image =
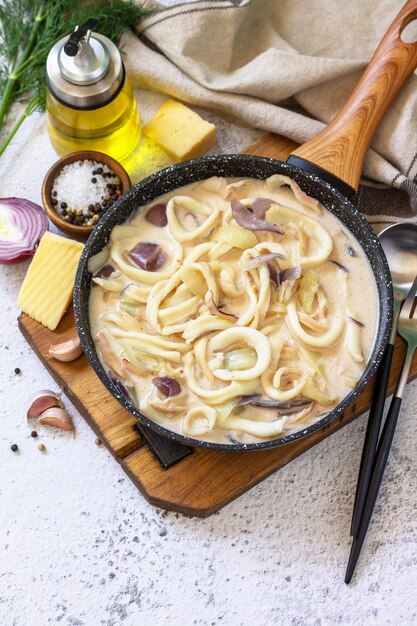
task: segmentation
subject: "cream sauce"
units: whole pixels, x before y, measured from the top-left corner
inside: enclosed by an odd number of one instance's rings
[[[261,332],[265,329],[269,337],[281,338],[285,343],[271,378],[277,368],[287,368],[282,371],[284,383],[281,387],[275,374],[273,385],[284,390],[291,389],[302,377],[313,376],[317,389],[329,399],[324,405],[308,397],[309,404],[283,418],[283,435],[303,429],[341,401],[358,381],[370,355],[375,335],[378,305],[375,283],[370,265],[359,244],[336,217],[322,207],[320,215],[316,215],[298,200],[287,186],[271,192],[264,181],[252,179],[227,180],[211,179],[196,184],[185,186],[161,197],[138,211],[129,222],[135,229],[119,240],[127,253],[140,241],[159,244],[171,259],[178,251],[178,243],[173,241],[170,225],[162,228],[148,223],[144,218],[148,208],[177,196],[190,196],[212,209],[220,207],[220,214],[207,236],[182,242],[183,259],[175,266],[179,268],[198,245],[209,240],[221,225],[237,225],[230,213],[230,198],[251,199],[266,198],[319,222],[331,237],[334,247],[327,260],[312,269],[318,279],[320,299],[315,296],[312,313],[318,325],[313,331],[301,319],[304,312],[300,303],[300,279],[287,283],[290,300],[282,303],[283,290],[270,285],[271,297],[267,319],[251,326]],[[194,339],[184,341],[183,333],[203,323],[209,313],[202,295],[197,296],[184,285],[178,290],[172,289],[163,301],[157,317],[162,325],[181,324],[181,330],[164,335],[158,332],[145,314],[149,296],[166,283],[158,281],[158,272],[149,272],[157,286],[137,282],[142,290],[142,304],[127,298],[130,288],[122,295],[123,289],[134,281],[123,273],[109,278],[116,281],[117,291],[109,291],[98,285],[92,287],[90,297],[90,317],[92,334],[96,341],[97,351],[105,369],[115,371],[128,389],[133,402],[149,417],[170,430],[189,435],[190,409],[209,408],[203,415],[196,414],[192,422],[195,438],[222,443],[249,443],[275,438],[281,434],[257,436],[238,427],[228,429],[218,427],[232,407],[229,400],[218,404],[207,402],[189,388],[191,374],[187,374],[187,363],[201,389],[221,389],[228,383],[208,377],[215,367],[213,360],[208,366],[207,376],[193,356]],[[210,268],[218,291],[218,303],[221,310],[234,314],[238,319],[251,307],[246,285],[253,284],[258,298],[260,288],[259,267],[246,284],[240,258],[244,250],[226,245],[224,255],[205,255],[196,261]],[[280,270],[295,265],[300,252],[300,240],[305,238],[303,255],[309,257],[319,252],[320,246],[317,241],[294,229],[292,223],[281,224],[286,232],[283,236],[263,231],[256,231],[257,242],[281,243],[290,258],[276,261]],[[300,342],[288,325],[286,307],[289,302],[294,302],[303,330],[314,337],[321,337],[339,314],[343,316],[344,326],[339,338],[329,347],[314,348]],[[276,422],[279,410],[246,405],[234,408],[228,417],[259,422]],[[156,340],[181,343],[184,349],[174,357],[169,353],[171,360],[149,354],[143,340],[145,334],[163,352]],[[188,234],[203,224],[207,217],[176,205],[175,212],[182,229]],[[152,383],[153,377],[168,376],[180,382],[181,393],[165,401]],[[225,275],[221,274],[222,264],[227,263],[236,271],[234,286],[243,293],[238,297],[228,297],[221,286],[226,290]],[[133,324],[135,332],[141,332],[142,340],[114,337],[114,331],[119,325],[109,318],[113,314],[120,316],[119,329]],[[175,319],[176,311],[173,307],[165,316],[161,312],[168,307],[180,306],[194,297],[197,303],[187,316]],[[258,384],[243,383],[243,395],[259,393],[266,397],[265,388],[258,377]],[[355,340],[363,357],[362,363],[355,360],[351,332],[357,335]],[[217,361],[217,369],[225,368],[224,352],[219,351],[210,357]],[[201,343],[208,341],[222,330],[202,333]],[[319,374],[314,374],[311,356],[319,358]],[[203,275],[198,275],[203,295],[208,290]],[[207,433],[203,432],[213,415],[217,422]],[[264,219],[278,222],[271,208]],[[121,270],[113,256],[108,262],[117,270]],[[226,350],[249,347],[238,342]],[[144,398],[150,399],[153,405],[144,409]],[[229,327],[235,328],[240,322],[230,322]],[[329,260],[342,264],[347,272]],[[137,368],[131,367],[136,355]],[[124,260],[136,267],[125,255]],[[306,397],[301,392],[295,399]],[[299,350],[300,344],[304,351],[304,357]],[[285,415],[285,411],[280,411],[279,418]],[[269,335],[271,323],[275,327]],[[361,326],[349,319],[355,318]]]

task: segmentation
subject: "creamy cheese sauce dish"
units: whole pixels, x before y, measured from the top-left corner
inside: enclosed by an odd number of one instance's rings
[[[263,180],[213,177],[175,190],[142,207],[125,223],[113,227],[107,247],[89,259],[88,268],[93,276],[89,307],[91,332],[99,358],[105,370],[124,386],[133,404],[148,418],[171,431],[200,440],[224,444],[246,444],[265,441],[302,430],[333,409],[356,385],[369,360],[375,336],[378,316],[378,300],[373,273],[362,248],[343,224],[317,201],[305,194],[291,178],[277,174]]]

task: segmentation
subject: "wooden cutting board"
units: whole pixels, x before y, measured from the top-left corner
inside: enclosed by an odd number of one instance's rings
[[[255,452],[219,452],[195,448],[191,454],[167,469],[163,468],[135,428],[136,420],[110,394],[96,375],[84,356],[71,363],[62,363],[48,358],[48,347],[74,332],[73,311],[68,311],[55,332],[50,331],[23,313],[19,319],[19,328],[28,342],[61,388],[147,500],[153,505],[194,516],[207,517],[313,446],[369,409],[372,396],[372,382],[357,400],[345,413],[332,423],[309,436],[290,444],[274,449]],[[296,144],[285,138],[273,135],[266,135],[243,152],[285,160]],[[405,354],[405,345],[397,338],[389,385],[389,394],[393,392]],[[417,378],[417,359],[414,359],[409,380]]]

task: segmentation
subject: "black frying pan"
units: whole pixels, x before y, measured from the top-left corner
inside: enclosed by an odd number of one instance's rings
[[[362,215],[348,199],[357,188],[366,151],[378,124],[400,88],[417,66],[417,44],[406,44],[401,41],[400,35],[405,25],[417,17],[417,0],[410,0],[396,18],[384,37],[365,72],[345,106],[328,127],[315,138],[294,151],[286,163],[272,159],[246,155],[214,155],[174,165],[152,175],[129,190],[102,218],[89,237],[79,263],[75,282],[74,299],[75,321],[84,351],[93,368],[105,386],[124,407],[137,418],[140,424],[183,444],[221,450],[261,450],[285,444],[310,434],[337,418],[360,394],[373,376],[381,359],[388,339],[392,318],[392,285],[388,266],[378,239]],[[379,298],[379,316],[374,344],[369,360],[357,386],[331,411],[321,419],[301,431],[275,439],[252,444],[218,444],[184,436],[163,428],[143,415],[108,377],[97,356],[89,327],[89,296],[92,278],[87,268],[88,259],[97,253],[106,245],[113,227],[126,221],[137,208],[178,187],[214,176],[230,177],[248,177],[264,179],[276,173],[283,174],[294,179],[307,194],[316,198],[329,210],[336,215],[361,245],[373,269]]]

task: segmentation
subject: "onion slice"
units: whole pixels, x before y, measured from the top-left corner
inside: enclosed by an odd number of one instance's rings
[[[237,318],[237,316],[231,313],[228,313],[220,309],[215,303],[213,294],[214,293],[210,290],[206,292],[205,299],[205,303],[208,309],[213,315],[217,315],[224,318],[229,319],[234,322]]]
[[[166,203],[161,203],[153,205],[146,213],[145,216],[145,220],[153,225],[160,227],[165,227],[168,223],[166,211]]]
[[[295,280],[301,277],[301,267],[299,266],[295,266],[290,268],[282,270],[280,273],[280,279],[281,283],[282,283],[288,280]]]
[[[271,281],[279,286],[284,282],[290,280],[294,280],[298,279],[301,275],[301,266],[296,266],[289,268],[280,271],[270,263],[268,263],[268,267]]]
[[[233,216],[236,222],[242,227],[252,231],[268,231],[280,234],[284,234],[283,229],[279,226],[258,218],[236,198],[231,199],[231,208]]]
[[[260,219],[264,219],[266,212],[274,202],[273,200],[266,198],[260,198],[255,199],[252,204],[252,211],[256,218]]]
[[[0,198],[0,263],[6,264],[16,262],[35,253],[38,244],[42,236],[48,229],[48,222],[46,214],[40,206],[28,200],[21,198],[12,197],[10,198]]]
[[[174,378],[166,377],[157,377],[152,379],[152,383],[153,383],[160,393],[166,397],[171,397],[177,395],[181,392],[181,388],[179,384]]]
[[[103,279],[110,278],[115,271],[116,271],[114,267],[112,265],[108,264],[106,266],[105,264],[102,268],[101,267],[97,273],[95,273],[94,277],[103,278]],[[120,271],[119,274],[120,276]]]
[[[168,257],[164,250],[157,244],[148,242],[139,242],[128,254],[129,258],[138,266],[142,269],[148,271],[158,271],[166,262]]]
[[[341,270],[345,273],[350,273],[348,268],[347,268],[342,264],[339,262],[335,260],[330,259],[329,262],[335,265]]]
[[[116,388],[119,393],[124,397],[129,400],[130,400],[130,395],[122,381],[119,379],[113,371],[109,369],[108,371],[107,369],[107,375],[111,382]]]
[[[365,327],[365,324],[359,320],[349,315],[347,317],[355,324],[360,327]]]
[[[106,245],[102,250],[88,259],[88,271],[93,274],[96,275],[98,271],[106,265],[110,256],[109,249]]]
[[[281,410],[279,411],[294,412],[302,408],[311,403],[311,400],[302,399],[291,401],[277,401],[261,395],[259,394],[251,394],[253,395],[243,396],[238,400],[237,406],[243,406],[249,404],[260,407],[267,408],[273,408]]]
[[[266,254],[261,254],[250,259],[245,263],[245,269],[253,269],[258,267],[263,264],[267,264],[276,259],[277,258],[281,258],[281,259],[285,258],[283,254],[277,253],[264,253]]]

